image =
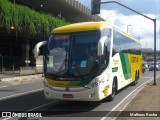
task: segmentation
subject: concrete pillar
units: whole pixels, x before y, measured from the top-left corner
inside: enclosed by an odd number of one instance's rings
[[[23,43],[22,44],[22,66],[29,66],[30,61],[29,57],[29,53],[30,47],[29,40],[28,39],[24,39]]]
[[[30,45],[28,41],[26,44],[26,62],[25,60],[26,66],[29,66],[30,61],[29,56]]]
[[[9,49],[8,47],[9,51],[9,55],[12,56],[13,54],[13,49],[12,45],[13,47],[12,43],[9,43]]]

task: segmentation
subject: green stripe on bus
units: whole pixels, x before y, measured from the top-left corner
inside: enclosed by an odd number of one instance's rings
[[[127,79],[131,78],[131,72],[130,65],[128,57],[128,54],[124,53],[120,53],[120,57],[122,65],[123,72],[125,79]]]
[[[83,86],[89,84],[93,79],[92,77],[91,79],[79,80],[75,81],[77,80],[73,81],[71,81],[68,86],[78,86],[76,87],[81,86]]]

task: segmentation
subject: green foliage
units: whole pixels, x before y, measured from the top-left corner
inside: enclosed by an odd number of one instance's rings
[[[17,31],[20,32],[25,32],[31,34],[36,34],[40,32],[44,32],[48,34],[56,27],[57,27],[68,24],[70,23],[68,22],[63,19],[59,19],[51,15],[43,13],[43,14],[29,8],[28,7],[17,4],[14,4],[10,2],[7,0],[0,0],[0,24],[4,26],[8,29],[9,31],[11,26],[14,26]]]

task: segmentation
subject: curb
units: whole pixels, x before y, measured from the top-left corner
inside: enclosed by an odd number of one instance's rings
[[[126,107],[127,109],[127,107],[136,96],[139,92],[140,94],[140,90],[141,92],[144,88],[145,90],[146,85],[149,83],[153,82],[154,78],[147,80],[145,84],[140,87],[142,88],[137,89],[137,92],[136,90],[134,94],[133,94],[131,98],[124,106],[121,110],[122,112]],[[113,117],[112,120],[117,120],[117,117]],[[157,78],[156,79],[160,77],[160,75],[159,75],[155,77]]]
[[[130,100],[126,103],[122,110],[122,111],[129,105],[133,98],[134,99],[139,92],[140,94],[140,90],[141,92],[144,88],[145,90],[146,85],[149,83],[153,82],[154,78],[150,78],[152,79],[147,80],[145,84],[143,85],[138,89],[137,88],[137,92],[136,90],[135,92],[132,96]],[[159,74],[158,76],[155,77],[158,78],[160,77],[160,76]]]
[[[0,81],[11,81],[18,80],[26,79],[30,78],[28,79],[37,78],[43,77],[43,74],[35,74],[37,75],[33,75],[21,76],[16,77],[4,78],[0,79]]]

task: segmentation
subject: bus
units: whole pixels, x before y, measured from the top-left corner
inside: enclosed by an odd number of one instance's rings
[[[50,99],[64,100],[75,101],[99,101],[105,98],[107,98],[112,101],[114,98],[118,90],[119,90],[130,84],[135,85],[137,84],[138,80],[142,75],[142,61],[141,46],[140,41],[134,38],[128,34],[122,31],[110,23],[105,21],[100,21],[96,22],[87,22],[75,23],[56,28],[52,31],[50,37],[49,35],[49,40],[45,41],[44,54],[44,90],[44,94],[45,98]]]

